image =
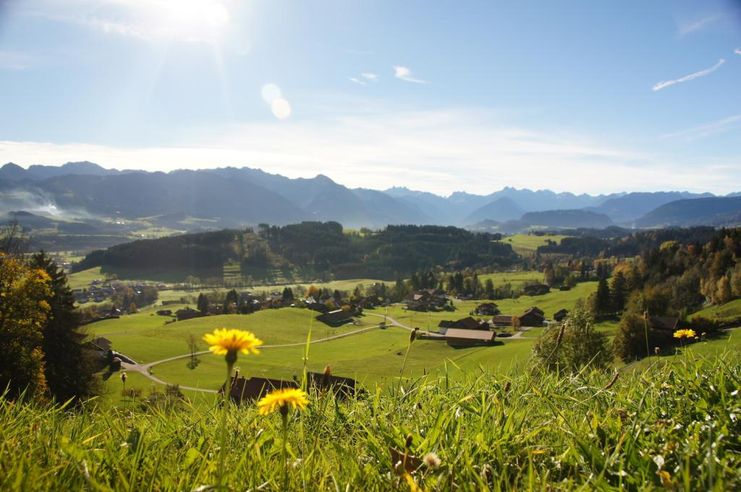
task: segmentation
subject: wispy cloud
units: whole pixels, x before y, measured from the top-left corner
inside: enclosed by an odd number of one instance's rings
[[[394,66],[394,76],[399,79],[407,82],[421,84],[429,84],[430,82],[426,80],[415,78],[412,73],[411,69],[405,66]]]
[[[679,34],[682,36],[695,32],[699,31],[705,28],[721,18],[721,16],[717,14],[709,15],[702,18],[682,23],[680,23],[679,28]]]
[[[32,59],[29,55],[19,52],[14,51],[0,50],[0,70],[5,70],[20,71],[29,69],[32,65]]]
[[[736,48],[734,51],[735,54],[737,55],[741,55],[741,48]]]
[[[365,86],[371,83],[377,83],[379,80],[379,75],[371,72],[362,72],[359,76],[355,77],[350,77],[349,80],[357,84]]]
[[[662,139],[679,138],[683,138],[689,140],[694,140],[725,132],[732,129],[736,126],[741,123],[741,114],[737,114],[722,119],[685,130],[666,134],[661,136]]]
[[[693,80],[702,77],[706,76],[717,70],[719,68],[725,63],[725,59],[721,58],[716,64],[709,68],[701,70],[697,72],[692,73],[676,79],[665,81],[660,82],[654,85],[652,89],[654,91],[658,91],[673,85]]]

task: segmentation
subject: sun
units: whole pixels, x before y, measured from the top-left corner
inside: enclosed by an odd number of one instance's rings
[[[231,16],[226,2],[222,0],[151,0],[147,3],[148,17],[153,27],[160,36],[174,40],[189,42],[204,42],[215,43],[221,40],[231,20]]]

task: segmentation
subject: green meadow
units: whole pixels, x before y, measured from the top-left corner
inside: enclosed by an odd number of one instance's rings
[[[520,234],[515,234],[502,239],[502,242],[510,244],[515,252],[522,256],[530,256],[534,255],[538,247],[546,245],[548,240],[560,243],[563,238],[568,236],[558,235],[542,235]]]

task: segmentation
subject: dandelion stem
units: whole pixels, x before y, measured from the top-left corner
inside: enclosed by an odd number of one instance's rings
[[[285,407],[281,407],[281,411],[283,431],[282,450],[283,474],[283,490],[288,490],[288,474],[287,451],[288,421],[288,416],[287,407],[283,406]]]
[[[224,392],[222,402],[221,422],[220,426],[219,461],[217,479],[218,488],[220,489],[222,485],[224,470],[225,447],[226,435],[226,420],[231,389],[231,375],[234,364],[234,362],[227,362],[227,375],[224,388]]]

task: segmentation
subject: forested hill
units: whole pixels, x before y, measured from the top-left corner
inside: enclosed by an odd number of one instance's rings
[[[100,266],[104,271],[126,276],[166,274],[170,278],[184,278],[189,275],[204,276],[221,276],[224,263],[239,263],[242,275],[257,279],[264,278],[268,272],[278,270],[295,278],[315,278],[322,275],[330,275],[336,278],[358,278],[365,277],[391,279],[408,275],[416,271],[441,266],[454,271],[470,267],[494,266],[503,267],[514,265],[519,259],[509,244],[498,242],[495,235],[474,233],[454,227],[428,226],[391,226],[376,232],[363,229],[359,232],[346,232],[337,222],[304,222],[283,227],[262,225],[256,230],[227,230],[136,241],[93,252],[74,268],[80,270]]]

